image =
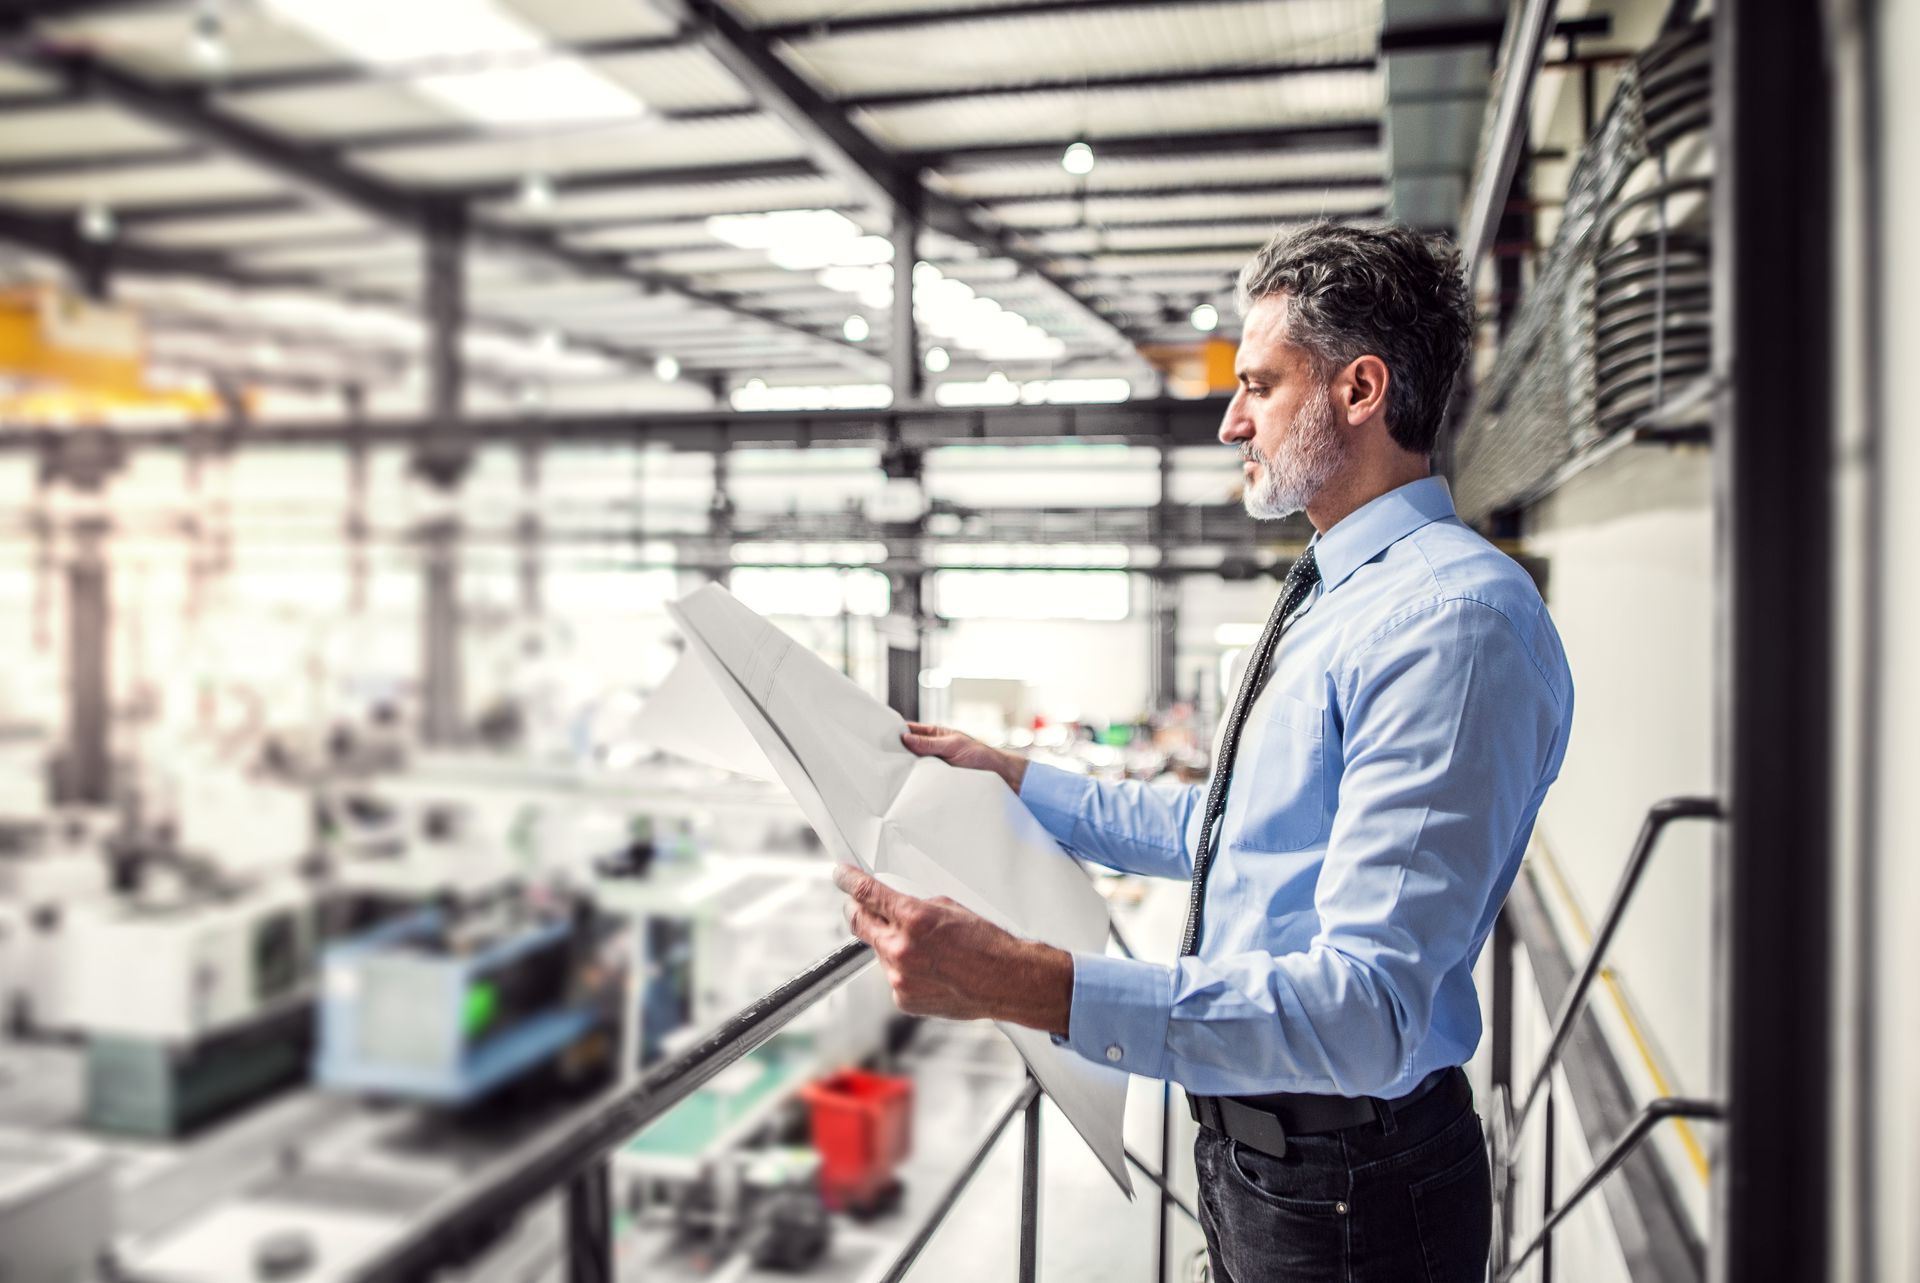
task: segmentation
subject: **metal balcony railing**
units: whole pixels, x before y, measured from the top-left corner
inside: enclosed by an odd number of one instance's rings
[[[477,1188],[460,1191],[426,1210],[412,1230],[352,1276],[356,1283],[416,1283],[441,1269],[467,1263],[498,1238],[499,1230],[540,1199],[564,1191],[567,1283],[609,1283],[614,1278],[610,1157],[614,1150],[856,975],[874,959],[867,944],[851,940],[722,1023],[697,1045],[651,1069],[633,1086],[555,1136],[526,1161]],[[1016,1115],[1022,1117],[1024,1130],[1019,1233],[1019,1279],[1029,1283],[1038,1277],[1040,1091],[1030,1076],[996,1115],[988,1131],[883,1277],[885,1283],[895,1283],[906,1276]],[[1163,1125],[1161,1161],[1157,1171],[1128,1150],[1127,1159],[1161,1191],[1161,1253],[1155,1277],[1166,1283],[1166,1215],[1173,1208],[1197,1222],[1195,1211],[1171,1192],[1164,1181],[1171,1131]]]
[[[1552,1077],[1562,1061],[1622,921],[1663,834],[1674,822],[1693,819],[1720,820],[1725,812],[1714,798],[1683,797],[1664,800],[1650,809],[1580,971],[1563,996],[1545,1052],[1532,1074],[1517,1112],[1508,1110],[1503,1053],[1496,1052],[1496,1095],[1501,1107],[1492,1142],[1496,1194],[1501,1203],[1500,1232],[1495,1243],[1494,1276],[1497,1283],[1512,1279],[1536,1254],[1543,1258],[1539,1283],[1551,1283],[1553,1267],[1551,1244],[1554,1229],[1628,1159],[1658,1124],[1669,1119],[1725,1120],[1724,1105],[1713,1101],[1667,1097],[1653,1100],[1643,1108],[1566,1199],[1555,1201],[1553,1187],[1555,1156],[1555,1107]],[[1545,1105],[1542,1226],[1517,1254],[1510,1257],[1508,1200],[1526,1126],[1540,1102]],[[1511,1046],[1510,1023],[1518,1006],[1511,1001],[1510,980],[1495,975],[1495,1044]],[[1496,955],[1496,967],[1503,971],[1511,964],[1499,951],[1510,948],[1510,937],[1504,934]]]

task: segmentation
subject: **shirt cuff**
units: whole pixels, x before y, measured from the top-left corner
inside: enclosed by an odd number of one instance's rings
[[[1055,839],[1063,844],[1069,843],[1076,824],[1095,785],[1093,778],[1049,765],[1030,761],[1026,767],[1019,795],[1020,799]]]
[[[1064,1044],[1085,1058],[1146,1077],[1164,1078],[1168,1058],[1167,1037],[1172,1005],[1173,971],[1163,964],[1087,953],[1075,953],[1073,986],[1068,1031]]]

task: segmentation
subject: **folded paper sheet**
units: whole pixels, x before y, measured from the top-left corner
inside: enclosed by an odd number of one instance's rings
[[[669,606],[690,648],[642,713],[638,730],[652,743],[687,757],[783,782],[834,857],[858,865],[898,889],[920,896],[945,895],[1010,931],[1070,950],[1104,952],[1109,930],[1106,906],[1085,875],[997,777],[911,754],[900,742],[903,719],[719,587],[710,585]],[[1042,1032],[1004,1023],[1000,1025],[1036,1077],[1123,1190],[1132,1195],[1121,1135],[1128,1076],[1056,1045]]]

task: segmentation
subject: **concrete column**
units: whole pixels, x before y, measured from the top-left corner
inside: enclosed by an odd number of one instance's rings
[[[1174,511],[1172,494],[1173,446],[1168,442],[1162,444],[1159,454],[1159,495],[1152,517],[1152,527],[1158,555],[1158,567],[1150,577],[1149,588],[1152,621],[1151,652],[1152,666],[1151,700],[1154,711],[1164,710],[1177,700],[1177,642],[1180,596],[1179,580],[1171,573]]]
[[[105,481],[120,463],[112,438],[104,432],[81,429],[62,436],[42,465],[48,481],[64,485],[69,509],[64,521],[65,559],[67,721],[55,779],[57,801],[104,805],[112,798],[111,725],[111,614],[108,539],[111,529],[101,494]]]
[[[63,801],[101,805],[111,801],[110,646],[111,623],[107,550],[108,523],[102,514],[76,519],[70,528],[72,545],[66,569],[68,678],[68,721],[64,760]]]
[[[710,542],[715,551],[716,562],[709,572],[711,581],[725,585],[730,582],[730,548],[733,530],[734,506],[729,487],[730,455],[725,447],[714,451],[712,490],[709,509],[708,534]]]
[[[520,448],[522,509],[516,525],[520,606],[524,615],[532,620],[543,614],[543,525],[541,515],[541,446],[528,440]]]
[[[916,208],[896,207],[891,233],[893,252],[894,286],[890,315],[890,378],[896,406],[920,401],[925,393],[913,302],[913,271],[918,258],[919,212]]]
[[[369,605],[370,587],[369,523],[367,501],[369,485],[369,448],[365,436],[365,389],[353,383],[342,390],[343,408],[352,431],[348,447],[348,511],[345,524],[348,552],[348,601],[350,613],[357,616],[365,613]]]
[[[1170,573],[1159,571],[1149,577],[1152,630],[1150,653],[1153,667],[1151,701],[1154,711],[1165,710],[1178,700],[1177,673],[1177,645],[1180,593],[1180,581]]]
[[[415,474],[447,500],[448,509],[471,463],[471,453],[462,431],[463,365],[460,344],[465,312],[464,253],[466,241],[464,214],[457,206],[437,208],[425,228],[428,407],[429,431],[414,460]],[[459,580],[460,529],[458,517],[451,511],[434,513],[418,528],[423,558],[421,676],[421,731],[426,744],[445,745],[457,742],[462,731],[463,677],[461,670]]]

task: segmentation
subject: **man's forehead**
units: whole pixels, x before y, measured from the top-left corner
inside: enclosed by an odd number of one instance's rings
[[[1305,359],[1306,354],[1287,338],[1285,295],[1273,295],[1255,302],[1246,312],[1236,359],[1236,370],[1260,369],[1270,370]]]

